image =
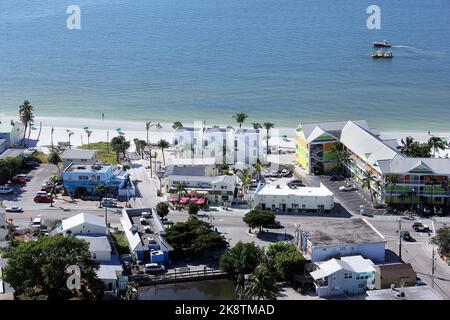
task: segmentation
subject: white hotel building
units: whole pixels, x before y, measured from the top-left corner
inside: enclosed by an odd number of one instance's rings
[[[174,158],[205,159],[215,159],[215,164],[221,164],[232,165],[238,162],[249,164],[254,164],[266,161],[265,144],[264,137],[260,130],[250,129],[233,129],[210,127],[206,127],[197,124],[193,127],[180,127],[175,129],[173,137],[173,144],[175,148]]]

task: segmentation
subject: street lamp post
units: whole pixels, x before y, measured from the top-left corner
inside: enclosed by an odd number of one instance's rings
[[[411,212],[414,212],[414,198],[416,191],[414,187],[411,190]]]

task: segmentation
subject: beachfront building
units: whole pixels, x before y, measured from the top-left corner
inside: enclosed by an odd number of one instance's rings
[[[427,205],[441,206],[448,209],[450,194],[450,159],[444,158],[408,158],[397,150],[398,143],[395,139],[383,140],[377,130],[370,129],[364,120],[346,121],[300,124],[296,131],[296,161],[306,173],[315,174],[323,173],[336,174],[339,166],[346,169],[358,184],[362,184],[366,172],[370,172],[375,180],[371,184],[371,192],[376,195],[378,201],[401,207],[412,207],[421,211]]]
[[[313,279],[316,290],[316,294],[320,297],[328,297],[346,295],[356,295],[365,293],[367,289],[372,291],[375,287],[375,283],[376,271],[373,262],[369,259],[365,259],[359,255],[344,257],[337,259],[334,258],[327,261],[319,262],[315,262],[315,271],[311,272],[310,274]]]
[[[201,125],[193,127],[180,127],[174,130],[173,141],[173,145],[175,150],[174,155],[175,158],[199,159],[206,158],[214,158],[216,164],[232,165],[238,162],[242,162],[246,164],[255,164],[259,162],[265,162],[266,157],[264,152],[265,144],[260,130],[250,129],[242,129],[207,127]]]
[[[67,168],[70,164],[79,165],[86,165],[90,164],[91,165],[97,163],[97,156],[98,152],[96,150],[74,149],[69,149],[64,151],[61,157],[63,161],[63,168]]]
[[[166,172],[162,182],[165,192],[176,194],[177,192],[176,188],[178,184],[183,185],[187,193],[193,196],[203,197],[207,199],[209,203],[221,204],[226,203],[231,203],[237,195],[238,192],[237,187],[239,179],[234,175],[217,175],[218,171],[210,166],[202,166],[170,166]]]
[[[338,258],[348,256],[360,255],[375,262],[379,263],[385,261],[385,248],[386,240],[369,222],[364,219],[344,219],[329,219],[317,221],[308,221],[308,223],[301,224],[296,230],[297,244],[299,250],[310,262],[326,261],[333,258]]]
[[[95,187],[101,183],[107,188],[108,192],[117,196],[130,198],[135,196],[135,187],[128,172],[123,167],[109,164],[95,164],[81,165],[71,164],[63,170],[63,180],[66,191],[71,195],[83,195],[95,193]]]
[[[386,264],[375,265],[376,272],[376,276],[375,283],[376,289],[385,289],[389,288],[393,285],[397,287],[404,287],[415,286],[417,277],[417,275],[410,263],[390,263]]]
[[[334,200],[333,193],[321,183],[319,187],[302,187],[293,189],[287,186],[273,185],[268,185],[260,184],[257,188],[254,197],[254,206],[266,210],[265,209],[282,212],[317,212],[321,213],[326,212],[331,212],[334,207]]]
[[[12,120],[10,121],[0,121],[0,148],[2,144],[1,140],[4,140],[3,144],[4,144],[3,149],[19,146],[22,143],[25,129],[24,125],[20,122]]]

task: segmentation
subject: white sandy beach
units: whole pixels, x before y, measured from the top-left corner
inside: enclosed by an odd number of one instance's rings
[[[53,141],[56,146],[58,142],[68,142],[68,134],[67,129],[75,133],[71,137],[71,145],[76,146],[87,144],[87,135],[84,128],[87,127],[92,131],[90,138],[90,142],[106,141],[109,133],[109,140],[118,134],[116,130],[118,127],[125,133],[125,137],[132,142],[134,138],[146,140],[145,122],[148,119],[143,119],[142,123],[129,121],[73,118],[55,117],[35,117],[35,124],[36,130],[32,130],[31,139],[38,139],[40,122],[42,124],[42,128],[37,146],[40,150],[47,151],[47,146],[51,145],[51,128],[54,127]],[[270,142],[273,145],[279,145],[282,147],[295,148],[295,128],[274,128],[271,133],[272,138]],[[149,142],[154,143],[163,138],[171,143],[173,134],[172,123],[161,123],[162,127],[160,130],[153,127],[149,130]],[[419,141],[427,141],[430,136],[427,132],[404,132],[386,131],[381,133],[381,139],[403,139],[408,136],[410,136]],[[430,132],[431,135],[439,136],[450,140],[450,132]],[[283,135],[287,135],[289,142],[284,142],[279,138]],[[10,121],[12,117],[2,116],[0,121]],[[445,154],[450,154],[450,149],[445,152],[441,152],[440,156],[445,156]],[[194,123],[182,123],[186,126],[192,126]],[[130,150],[134,150],[133,142]]]

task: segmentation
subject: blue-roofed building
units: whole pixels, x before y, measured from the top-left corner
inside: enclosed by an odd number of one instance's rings
[[[67,192],[72,195],[81,194],[92,194],[98,184],[102,183],[113,195],[133,197],[135,196],[135,186],[131,180],[130,175],[123,167],[109,164],[94,164],[80,165],[72,164],[63,170],[63,176],[64,186]]]

